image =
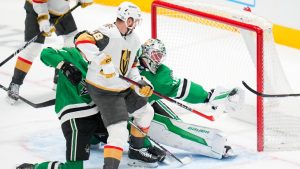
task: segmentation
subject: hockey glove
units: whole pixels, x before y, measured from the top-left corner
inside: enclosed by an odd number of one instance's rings
[[[59,63],[57,67],[58,69],[62,70],[63,73],[73,85],[77,85],[81,82],[82,78],[82,74],[78,68],[77,68],[73,65],[71,63],[62,61],[62,62]]]
[[[94,0],[80,0],[81,6],[83,8],[88,7],[86,6],[92,5],[93,1]]]
[[[244,104],[245,100],[245,94],[243,89],[239,88],[235,88],[233,89],[232,90],[231,94],[228,98],[228,104],[226,106],[226,110],[224,111],[229,112],[236,111],[242,108],[240,107]]]
[[[224,112],[235,111],[243,104],[244,100],[244,94],[243,90],[238,88],[234,88],[230,90],[227,90],[221,87],[217,87],[217,88],[211,90],[207,99],[208,105],[209,103],[212,107],[212,109],[222,108]]]
[[[144,97],[150,97],[153,93],[153,89],[150,84],[146,82],[146,81],[142,79],[143,80],[139,80],[138,83],[141,84],[141,87],[137,87],[136,85],[135,89],[136,93],[141,96]]]
[[[51,27],[49,20],[49,15],[41,15],[39,16],[38,16],[37,20],[38,22],[40,31],[43,32],[43,36],[44,36],[48,37],[52,35],[50,34],[55,31],[55,28],[53,27]]]

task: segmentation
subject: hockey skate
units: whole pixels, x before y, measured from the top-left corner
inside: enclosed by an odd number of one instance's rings
[[[157,156],[159,162],[163,162],[165,160],[167,153],[166,155],[166,151],[165,151],[160,148],[156,146],[151,146],[153,147],[148,148],[148,152]]]
[[[130,166],[138,167],[143,168],[141,167],[150,168],[154,168],[158,167],[158,157],[155,155],[150,153],[147,148],[135,149],[130,146],[129,148],[128,155],[129,159],[128,164]]]
[[[12,105],[16,103],[19,98],[19,91],[20,85],[16,84],[11,82],[10,84],[7,93],[8,91],[8,99],[7,99],[9,103],[10,104]]]
[[[230,146],[224,146],[224,152],[222,156],[224,158],[233,158],[237,156],[237,153],[236,155]]]
[[[157,146],[153,146],[149,148],[148,147],[148,152],[149,152],[154,155],[157,156],[159,162],[163,162],[166,156],[166,152],[158,147]]]
[[[34,165],[32,164],[27,163],[23,163],[23,164],[15,168],[18,169],[34,169]]]

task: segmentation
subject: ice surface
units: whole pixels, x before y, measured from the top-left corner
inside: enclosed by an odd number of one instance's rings
[[[33,163],[51,160],[57,160],[64,161],[65,153],[64,140],[60,128],[60,124],[54,112],[53,106],[39,109],[35,109],[24,103],[20,102],[13,106],[9,105],[6,101],[6,93],[0,89],[0,106],[1,110],[0,127],[0,169],[11,169],[18,164],[25,162],[29,162]],[[190,164],[180,167],[188,169],[213,169],[218,168],[227,169],[261,169],[265,168],[278,169],[286,168],[293,169],[300,169],[300,151],[265,152],[261,153],[256,152],[256,126],[239,121],[231,118],[226,115],[222,116],[219,120],[213,123],[207,121],[191,113],[181,114],[179,115],[184,121],[196,124],[218,128],[227,133],[228,139],[238,156],[234,159],[218,160],[184,152],[173,148],[166,147],[172,152],[180,158],[191,157],[193,161]],[[1,61],[10,55],[20,46],[23,39],[23,35],[25,12],[23,8],[24,1],[12,0],[7,1],[3,1],[0,7],[1,20],[0,29],[0,41]],[[51,89],[52,85],[53,70],[43,65],[37,57],[31,70],[25,80],[21,90],[21,95],[34,102],[40,102],[54,97],[54,93]],[[74,11],[74,17],[77,22],[79,30],[87,29],[92,30],[102,24],[113,21],[115,12],[114,8],[100,5],[94,5],[84,9],[79,8]],[[277,47],[283,66],[292,87],[296,91],[300,92],[299,68],[300,64],[300,51],[278,45]],[[11,79],[16,57],[0,68],[0,83],[7,86]],[[136,30],[141,37],[142,42],[150,37],[150,15],[145,13],[143,23]],[[86,164],[88,168],[101,168],[103,160],[102,149],[92,151],[90,160]],[[62,40],[54,36],[47,40],[47,45],[60,47]],[[169,165],[163,164],[158,168],[175,168],[181,166],[176,161],[170,158],[172,161]],[[126,164],[126,160],[123,160],[120,168],[129,168]],[[122,159],[127,159],[126,151]]]

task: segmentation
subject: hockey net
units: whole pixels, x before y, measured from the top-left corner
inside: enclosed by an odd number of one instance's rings
[[[176,76],[190,79],[200,84],[207,90],[220,85],[228,88],[239,87],[245,90],[246,96],[245,103],[240,111],[234,115],[241,120],[254,123],[257,127],[257,151],[270,150],[291,150],[296,148],[300,149],[300,126],[299,99],[290,97],[282,98],[266,98],[258,97],[246,90],[242,85],[243,80],[260,92],[276,94],[277,93],[292,93],[291,88],[286,78],[276,51],[272,33],[272,24],[262,18],[255,15],[248,11],[229,9],[223,7],[203,4],[195,0],[167,0],[163,1],[154,1],[152,5],[152,37],[161,39],[166,45],[168,58],[165,63],[173,69]]]

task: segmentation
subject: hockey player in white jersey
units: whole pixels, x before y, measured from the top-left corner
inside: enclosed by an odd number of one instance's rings
[[[70,8],[69,1],[63,0],[26,0],[24,6],[26,13],[25,24],[25,28],[24,41],[29,41],[30,40],[41,32],[44,32],[43,36],[39,36],[36,41],[32,43],[23,50],[18,56],[14,70],[14,73],[8,89],[8,100],[10,104],[14,104],[19,98],[19,89],[23,82],[25,77],[29,71],[31,67],[32,63],[36,57],[40,55],[41,50],[46,37],[51,36],[52,32],[56,31],[55,32],[58,36],[61,35],[64,40],[64,47],[69,47],[73,46],[73,40],[74,36],[78,33],[76,24],[73,18],[72,14],[66,15],[60,22],[56,24],[54,30],[51,26],[56,20],[60,16],[68,12]],[[81,7],[85,7],[92,4],[94,0],[79,0]]]
[[[153,110],[146,98],[152,95],[152,89],[150,85],[143,81],[136,66],[137,62],[136,53],[140,46],[140,41],[134,30],[141,20],[141,10],[135,5],[128,2],[123,2],[118,8],[116,21],[112,24],[107,24],[92,32],[81,32],[76,41],[76,46],[86,55],[93,58],[88,68],[88,72],[86,78],[87,88],[92,99],[99,108],[104,124],[107,128],[109,135],[107,142],[104,148],[104,164],[103,168],[108,168],[113,169],[118,168],[122,155],[124,146],[127,142],[128,138],[127,121],[130,115],[134,117],[134,123],[143,131],[147,133],[154,114]],[[128,154],[129,160],[128,164],[143,167],[157,167],[158,158],[143,147],[145,136],[141,133],[135,127],[131,127],[130,131],[129,148]],[[139,82],[144,85],[141,87],[130,88],[131,84],[119,78],[119,74]]]

